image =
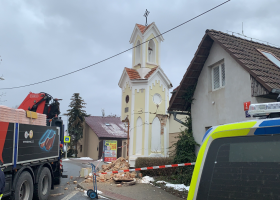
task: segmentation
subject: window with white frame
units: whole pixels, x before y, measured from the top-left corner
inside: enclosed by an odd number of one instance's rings
[[[212,90],[216,90],[225,86],[225,67],[224,63],[221,64],[212,68]]]

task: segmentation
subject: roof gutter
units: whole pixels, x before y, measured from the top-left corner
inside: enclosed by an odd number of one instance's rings
[[[185,123],[179,119],[177,118],[176,117],[177,114],[182,115],[190,115],[188,113],[182,112],[168,111],[167,112],[167,113],[172,114],[173,114],[174,120],[183,125],[186,126],[186,123]]]

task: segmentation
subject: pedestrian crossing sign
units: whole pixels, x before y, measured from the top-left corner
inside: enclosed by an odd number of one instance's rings
[[[70,136],[64,136],[64,143],[70,143]]]

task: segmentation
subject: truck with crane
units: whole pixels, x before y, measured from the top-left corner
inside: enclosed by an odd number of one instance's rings
[[[63,176],[62,155],[63,139],[64,137],[63,122],[59,116],[60,112],[59,105],[59,99],[55,99],[50,95],[44,92],[38,93],[32,93],[30,92],[25,99],[17,109],[25,113],[27,118],[31,121],[35,119],[40,115],[44,116],[46,120],[45,122],[41,122],[41,125],[35,125],[31,123],[20,123],[21,121],[14,115],[6,120],[0,120],[0,160],[1,168],[5,175],[5,188],[3,194],[3,198],[8,196],[15,200],[33,200],[31,199],[47,200],[50,194],[50,190],[54,188],[54,185],[60,183],[60,179],[68,176]],[[11,115],[7,112],[2,112],[0,115]]]

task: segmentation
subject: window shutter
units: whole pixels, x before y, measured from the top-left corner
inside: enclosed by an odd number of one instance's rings
[[[225,86],[225,67],[223,63],[221,66],[221,76],[222,82],[222,86]]]
[[[213,88],[216,89],[220,87],[220,79],[219,70],[219,66],[215,67],[213,69]]]

